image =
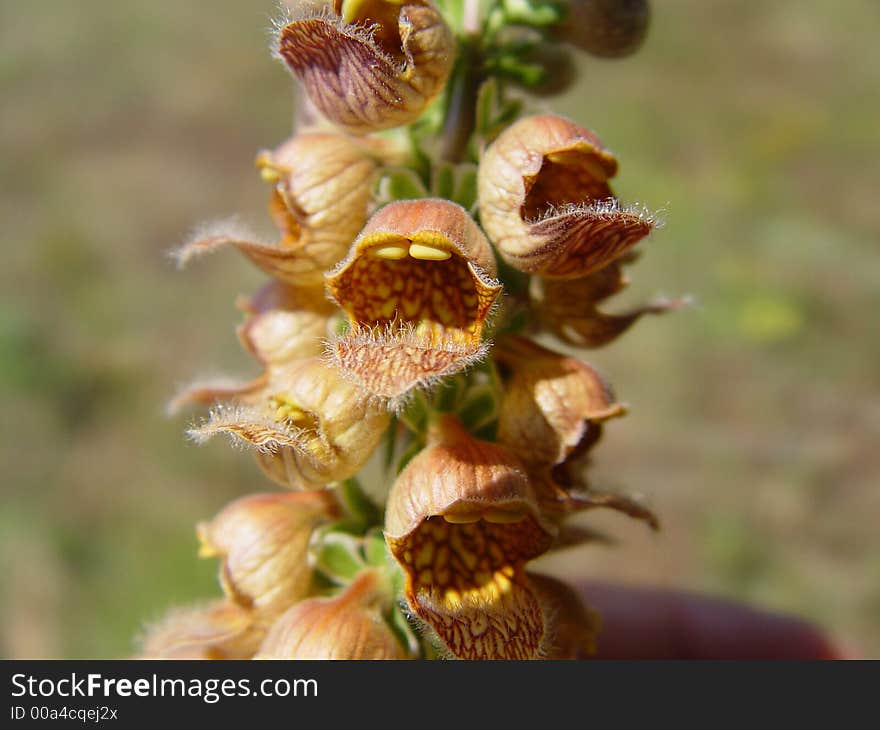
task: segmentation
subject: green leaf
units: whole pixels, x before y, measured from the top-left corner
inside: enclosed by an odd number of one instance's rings
[[[564,18],[567,11],[567,4],[560,2],[548,2],[533,0],[503,0],[502,7],[508,23],[528,25],[538,27],[544,27],[560,23]]]
[[[377,528],[373,528],[367,534],[364,539],[364,546],[363,550],[366,561],[370,565],[382,568],[386,568],[390,562],[388,549],[381,529]]]
[[[360,556],[361,539],[344,532],[332,531],[327,531],[320,535],[312,552],[316,569],[329,579],[338,583],[350,583],[363,569],[366,565]]]
[[[339,487],[339,493],[350,515],[363,527],[379,523],[381,519],[380,509],[366,494],[356,478],[350,478],[342,482]]]

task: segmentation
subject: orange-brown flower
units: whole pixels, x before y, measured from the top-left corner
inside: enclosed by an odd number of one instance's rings
[[[674,310],[687,303],[687,299],[659,299],[618,314],[611,314],[599,309],[599,304],[625,288],[629,282],[621,267],[632,260],[631,252],[586,277],[571,280],[533,279],[531,287],[531,296],[535,311],[542,326],[552,332],[563,341],[579,347],[596,348],[606,345],[624,333],[645,314],[659,314]]]
[[[480,163],[478,186],[481,223],[503,258],[512,266],[528,273],[555,278],[580,278],[603,267],[636,244],[653,230],[656,221],[644,213],[625,209],[613,195],[607,181],[617,173],[617,161],[593,133],[563,118],[551,114],[523,118],[504,131],[486,151]]]
[[[545,620],[540,603],[529,585],[524,569],[527,562],[549,549],[554,535],[542,519],[526,473],[515,457],[499,445],[472,439],[453,416],[442,416],[429,432],[429,445],[401,472],[388,497],[385,527],[386,542],[406,574],[405,596],[412,611],[434,630],[445,648],[455,657],[473,659],[536,659],[544,652]]]
[[[275,52],[302,84],[311,101],[330,121],[352,133],[361,134],[406,124],[415,120],[442,90],[451,71],[455,56],[455,40],[442,16],[433,4],[424,0],[334,0],[317,5],[312,3],[279,23]]]
[[[546,660],[570,660],[586,658],[596,652],[596,639],[601,627],[601,618],[597,612],[586,606],[579,596],[570,586],[552,577],[529,572],[528,578],[543,607],[544,613],[548,620],[549,627]]]
[[[626,409],[615,400],[609,387],[591,366],[575,358],[558,354],[522,337],[511,336],[497,342],[493,356],[504,376],[504,390],[499,409],[498,439],[530,465],[549,466],[563,463],[583,440],[590,425],[624,414]]]
[[[229,404],[215,407],[206,423],[190,430],[190,435],[200,443],[219,433],[225,433],[254,448],[261,468],[275,483],[295,488],[316,489],[352,476],[364,465],[376,447],[391,417],[386,410],[379,407],[355,385],[343,379],[335,369],[327,367],[320,357],[295,361],[274,371],[263,386],[240,395]]]
[[[495,279],[495,262],[489,243],[475,223],[460,206],[445,200],[427,199],[391,203],[374,215],[353,244],[346,259],[327,278],[327,290],[349,317],[350,331],[330,343],[332,355],[341,370],[370,393],[395,400],[415,386],[433,383],[439,378],[459,371],[484,355],[486,347],[482,340],[483,326],[502,287]]]
[[[308,546],[315,528],[340,516],[340,510],[334,494],[328,491],[257,494],[241,498],[228,505],[209,522],[199,524],[197,530],[201,544],[200,557],[221,557],[220,582],[228,598],[235,603],[251,610],[259,623],[265,625],[293,604],[309,595],[314,586],[314,576],[308,560]]]
[[[247,313],[247,320],[237,329],[240,342],[265,368],[263,374],[246,382],[226,378],[195,382],[179,393],[167,407],[172,414],[189,404],[207,405],[247,397],[267,387],[270,379],[292,362],[321,355],[332,316],[336,309],[324,296],[323,287],[297,288],[275,281],[266,285],[252,298],[242,300],[238,305]]]
[[[255,655],[265,632],[254,624],[252,612],[229,601],[219,600],[204,604],[172,609],[166,616],[147,628],[140,640],[141,648],[140,657],[148,659],[248,659]]]
[[[269,210],[282,236],[277,245],[253,241],[251,235],[228,223],[216,224],[198,233],[176,253],[181,265],[196,257],[228,245],[234,246],[265,272],[277,279],[298,286],[315,286],[323,282],[323,273],[341,259],[365,221],[374,183],[375,161],[356,140],[337,133],[311,132],[296,135],[272,152],[266,151],[259,155],[257,162],[265,179],[274,184]]]
[[[384,578],[376,570],[369,570],[360,574],[343,593],[335,597],[318,597],[307,599],[295,605],[277,620],[268,633],[255,659],[388,660],[408,658],[406,651],[387,623],[385,617],[390,610],[392,599]]]

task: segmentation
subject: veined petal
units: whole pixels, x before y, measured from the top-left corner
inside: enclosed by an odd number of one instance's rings
[[[626,408],[616,401],[610,388],[590,365],[575,358],[558,354],[522,337],[511,336],[497,342],[494,357],[503,374],[504,390],[499,410],[498,439],[529,464],[552,465],[562,463],[578,446],[586,434],[590,423],[598,423],[625,414]]]
[[[172,609],[161,619],[147,628],[140,640],[141,646],[140,657],[148,659],[250,659],[257,650],[265,632],[253,623],[253,613],[229,601],[219,600],[203,604]]]
[[[309,598],[293,606],[277,620],[268,633],[255,658],[260,659],[362,660],[389,660],[409,658],[405,649],[386,622],[384,615],[389,609],[391,600],[383,578],[377,571],[370,570],[363,573],[339,596]]]
[[[330,354],[342,372],[370,392],[395,401],[415,387],[433,383],[438,378],[461,370],[485,354],[482,330],[502,287],[494,278],[495,264],[491,248],[479,228],[461,207],[446,200],[426,199],[391,203],[373,216],[352,246],[346,259],[327,278],[327,290],[349,318],[350,332],[329,343]]]
[[[596,653],[596,639],[601,627],[601,616],[585,604],[572,588],[556,578],[529,572],[528,578],[542,605],[550,627],[548,634],[546,660],[567,660],[582,659]]]
[[[389,495],[386,513],[385,538],[393,555],[406,574],[405,594],[411,610],[434,631],[446,649],[455,657],[471,659],[537,659],[544,651],[545,621],[542,608],[525,575],[525,563],[549,549],[554,535],[541,518],[529,481],[517,459],[500,446],[471,438],[454,418],[445,415],[431,431],[428,445],[400,474]]]
[[[334,494],[328,491],[315,492],[277,493],[250,495],[232,502],[210,521],[198,524],[197,531],[201,545],[201,557],[219,556],[221,560],[220,580],[227,597],[237,604],[252,610],[258,622],[265,625],[296,602],[306,597],[313,588],[313,576],[307,553],[313,530],[321,524],[339,517],[340,510]]]
[[[328,332],[329,322],[336,308],[326,298],[322,287],[303,288],[286,285],[280,282],[270,282],[254,297],[240,304],[249,317],[237,330],[243,346],[268,368],[284,365],[295,360],[318,356],[323,352],[323,344]]]
[[[323,273],[341,259],[366,220],[376,163],[356,141],[341,134],[316,132],[296,135],[275,150],[261,153],[256,161],[263,175],[274,184],[268,209],[282,236],[278,244],[255,241],[253,235],[229,222],[219,222],[198,232],[175,253],[179,264],[184,265],[192,259],[227,246],[235,247],[262,270],[274,278],[295,286],[319,286],[323,281]]]
[[[617,161],[593,133],[553,114],[523,118],[504,131],[486,151],[480,163],[478,185],[481,222],[501,255],[511,266],[528,273],[554,278],[579,278],[597,270],[623,254],[651,232],[657,223],[652,216],[641,210],[624,208],[613,195],[608,181],[617,171]]]
[[[373,452],[390,420],[390,415],[356,386],[340,377],[336,370],[326,366],[319,357],[296,361],[275,371],[264,389],[240,399],[240,403],[215,408],[205,423],[190,430],[190,435],[200,443],[219,433],[225,433],[255,449],[258,463],[267,475],[278,484],[295,488],[316,489],[350,477],[360,469]]]
[[[645,314],[660,314],[678,309],[688,303],[688,298],[659,299],[638,307],[616,314],[607,313],[597,307],[601,302],[625,288],[629,282],[621,267],[631,260],[627,255],[584,278],[566,280],[533,280],[530,294],[541,324],[566,343],[581,347],[596,348],[606,345],[624,333]]]
[[[386,2],[382,0],[335,0],[316,11],[312,8],[279,24],[275,49],[279,57],[300,81],[312,102],[330,121],[352,133],[361,134],[406,124],[415,120],[443,89],[453,66],[455,55],[454,37],[439,12],[431,3],[420,0],[409,2]]]

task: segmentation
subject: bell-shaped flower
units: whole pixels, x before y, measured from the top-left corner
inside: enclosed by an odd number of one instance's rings
[[[631,252],[586,277],[569,280],[560,280],[535,278],[531,284],[531,296],[534,309],[542,326],[550,331],[563,341],[579,347],[596,348],[606,345],[624,333],[645,314],[660,314],[680,308],[688,302],[687,298],[658,299],[620,313],[608,313],[598,308],[602,302],[625,288],[629,282],[621,267],[632,260]]]
[[[445,415],[431,426],[427,446],[401,471],[388,497],[384,535],[391,552],[405,572],[405,595],[411,611],[431,628],[450,655],[468,659],[531,659],[543,655],[547,623],[541,605],[525,575],[525,563],[547,551],[555,534],[543,520],[523,465],[500,445],[473,439],[453,416]]]
[[[274,51],[300,82],[314,106],[333,123],[350,132],[360,134],[407,124],[415,120],[444,88],[455,59],[455,39],[437,8],[424,0],[334,0],[324,3],[302,3],[278,24]]]
[[[245,381],[223,378],[197,381],[179,392],[168,406],[169,413],[175,413],[185,406],[193,404],[210,405],[251,395],[266,387],[273,374],[292,362],[322,355],[332,316],[337,308],[324,297],[323,287],[297,288],[275,281],[266,285],[252,298],[242,300],[238,305],[247,315],[246,321],[238,327],[238,336],[244,348],[264,366],[264,372],[256,378]]]
[[[330,342],[331,357],[343,373],[371,393],[395,401],[415,387],[433,384],[439,378],[460,371],[486,354],[486,345],[482,339],[483,328],[502,286],[494,279],[496,271],[492,250],[483,233],[462,207],[448,201],[436,199],[394,202],[377,211],[354,242],[346,259],[327,277],[327,291],[349,317],[349,331]]]
[[[273,372],[262,387],[242,394],[229,403],[215,407],[206,422],[188,432],[199,443],[219,433],[224,433],[255,449],[257,461],[267,476],[280,485],[303,489],[318,489],[353,476],[371,456],[390,420],[390,413],[317,357],[292,362]]]
[[[147,627],[139,642],[141,647],[138,657],[148,659],[250,659],[259,647],[265,632],[253,622],[253,614],[248,610],[230,601],[218,600],[200,605],[172,608],[162,619]]]
[[[628,56],[636,52],[644,41],[650,22],[650,9],[649,0],[571,0],[566,18],[555,30],[560,38],[598,57],[617,58]]]
[[[624,253],[652,231],[655,220],[643,211],[625,209],[614,196],[607,181],[617,173],[617,161],[593,133],[564,118],[553,115],[538,115],[524,118],[510,126],[488,148],[480,161],[478,177],[480,220],[489,237],[507,263],[524,272],[554,278],[579,278],[599,269]]]
[[[274,623],[254,659],[369,660],[408,659],[406,649],[386,622],[392,603],[391,593],[384,577],[377,570],[368,570],[360,574],[339,596],[309,598],[293,606]]]
[[[296,135],[271,152],[262,152],[256,161],[263,177],[274,185],[269,210],[281,235],[280,243],[274,244],[253,241],[251,234],[230,223],[213,224],[198,232],[175,255],[181,266],[194,258],[226,246],[236,247],[262,270],[280,281],[299,286],[314,286],[323,283],[323,273],[341,259],[366,220],[374,182],[375,160],[357,140],[338,133],[312,132]]]
[[[197,531],[201,545],[200,556],[221,558],[220,582],[229,600],[251,610],[257,622],[264,626],[292,605],[308,596],[314,587],[314,575],[308,560],[309,543],[315,528],[339,517],[340,509],[334,494],[330,491],[273,493],[250,495],[232,502],[210,521],[198,524]]]
[[[598,423],[625,414],[625,407],[615,400],[609,387],[592,367],[576,358],[555,353],[521,336],[508,336],[498,341],[493,351],[493,357],[500,370],[504,384],[498,419],[498,440],[530,465],[551,466],[564,462],[583,439],[591,423]]]

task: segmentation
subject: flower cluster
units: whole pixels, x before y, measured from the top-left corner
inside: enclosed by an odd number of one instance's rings
[[[540,51],[565,38],[599,55],[623,55],[640,44],[647,23],[646,4],[611,0],[564,3],[401,0],[336,0],[295,3],[277,25],[273,51],[299,81],[306,98],[300,128],[275,150],[259,152],[256,165],[269,187],[269,209],[279,240],[262,243],[229,226],[211,226],[177,252],[181,262],[226,245],[239,250],[271,278],[263,289],[240,305],[246,317],[237,334],[263,370],[250,381],[197,383],[176,397],[171,406],[205,405],[210,414],[189,432],[199,443],[221,433],[250,448],[266,477],[288,490],[243,497],[197,528],[202,556],[219,558],[223,599],[174,611],[146,631],[141,652],[147,657],[532,659],[581,657],[593,651],[600,620],[569,587],[529,569],[531,561],[578,536],[565,522],[574,513],[599,507],[612,508],[657,527],[655,515],[633,499],[596,490],[584,476],[586,464],[606,422],[627,412],[603,378],[587,362],[551,349],[553,338],[583,348],[612,342],[645,313],[667,311],[678,302],[653,302],[631,312],[608,314],[599,305],[626,286],[623,268],[658,223],[648,212],[623,205],[609,185],[619,166],[613,153],[588,129],[554,114],[529,114],[517,87],[539,91],[558,62]]]

